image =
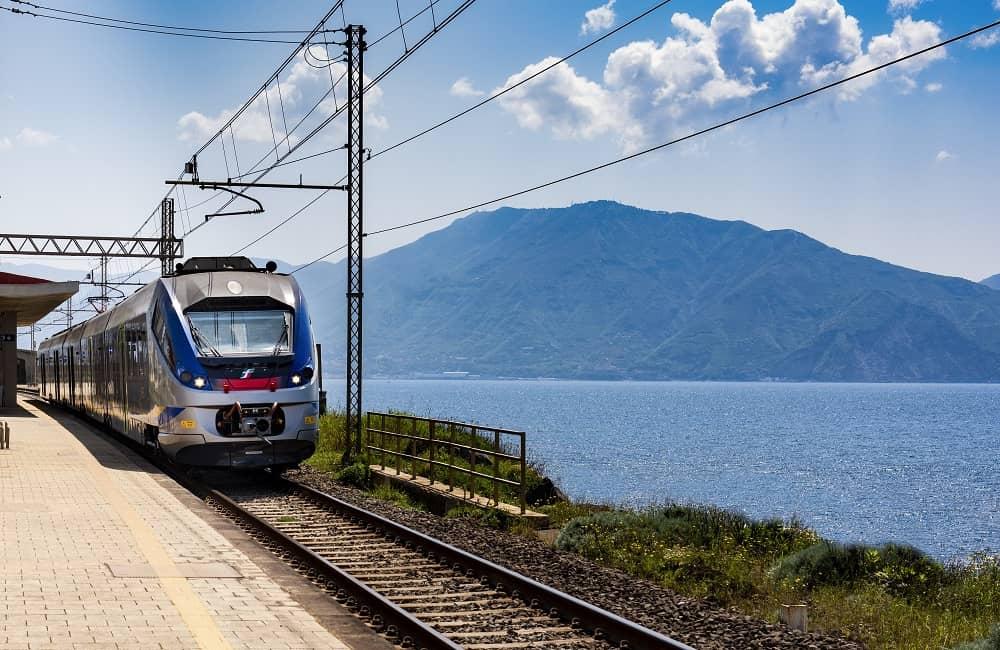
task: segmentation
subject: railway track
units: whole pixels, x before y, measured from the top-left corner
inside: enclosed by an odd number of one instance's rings
[[[689,646],[465,551],[305,485],[287,479],[265,476],[265,481],[242,482],[219,488],[194,478],[157,454],[89,419],[76,415],[141,455],[192,492],[208,502],[366,621],[370,627],[405,648],[423,649],[512,650],[524,648],[667,650],[692,650]],[[38,394],[22,391],[28,398]]]
[[[690,649],[683,644],[509,570],[351,504],[284,478],[267,484],[202,490],[208,500],[260,541],[309,576],[377,630],[404,647],[491,650],[530,648],[573,648]]]

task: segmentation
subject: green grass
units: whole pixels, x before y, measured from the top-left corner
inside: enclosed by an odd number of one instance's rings
[[[591,511],[568,521],[557,540],[557,546],[688,595],[702,597],[773,622],[782,603],[808,603],[811,630],[836,630],[861,640],[872,649],[948,648],[985,637],[1000,619],[1000,563],[983,555],[964,565],[943,565],[912,547],[888,544],[878,547],[836,544],[822,539],[797,522],[759,521],[716,508],[670,504],[640,511]],[[562,513],[573,512],[574,506],[560,506]],[[993,646],[971,645],[976,650]]]
[[[391,502],[402,508],[413,510],[418,510],[423,511],[427,509],[420,503],[411,499],[409,495],[402,491],[387,485],[377,485],[369,492],[372,496],[381,500]]]

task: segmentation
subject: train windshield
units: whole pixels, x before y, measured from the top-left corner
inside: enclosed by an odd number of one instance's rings
[[[193,311],[187,313],[193,339],[198,348],[199,355],[205,357],[215,357],[235,355],[248,355],[259,356],[276,355],[290,352],[292,343],[292,315],[289,311],[273,310],[254,310],[250,311]]]

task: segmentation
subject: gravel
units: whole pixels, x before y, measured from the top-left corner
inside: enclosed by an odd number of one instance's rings
[[[373,497],[358,489],[338,483],[324,473],[305,467],[288,473],[288,477],[381,515],[513,570],[699,649],[769,648],[821,650],[865,647],[860,643],[830,634],[802,633],[783,626],[758,620],[700,599],[683,596],[653,583],[597,564],[575,554],[559,551],[536,539],[502,532],[463,519],[442,517],[429,513],[405,509]]]

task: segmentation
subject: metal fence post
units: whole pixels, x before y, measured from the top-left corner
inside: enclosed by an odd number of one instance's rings
[[[522,431],[519,436],[520,440],[520,509],[522,515],[526,512],[526,434]]]
[[[428,424],[429,448],[428,477],[431,487],[434,483],[434,477],[435,445],[434,435],[435,421],[431,419]]]
[[[386,427],[385,422],[385,415],[383,412],[380,416],[380,439],[379,443],[381,464],[381,470],[385,471],[385,456],[386,452],[385,439],[385,431]]]
[[[396,417],[396,435],[394,436],[396,440],[396,448],[395,467],[397,477],[400,473],[401,457],[401,437],[402,429],[399,414]]]
[[[448,491],[453,492],[454,487],[453,482],[454,448],[455,428],[453,424],[448,424],[449,435],[448,456],[449,460],[447,468],[448,486],[449,484]]]
[[[500,471],[499,452],[501,444],[501,434],[499,430],[494,430],[494,436],[493,463],[494,467],[493,496],[495,506],[499,506],[499,482],[495,479],[499,478]]]
[[[470,470],[475,473],[476,469],[476,462],[477,456],[476,452],[475,441],[478,436],[478,427],[472,426],[472,444],[470,444],[469,456]],[[475,499],[476,493],[476,476],[470,472],[468,483],[471,489],[471,498]]]

